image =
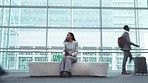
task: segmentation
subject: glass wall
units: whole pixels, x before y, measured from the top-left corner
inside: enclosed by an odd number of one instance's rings
[[[121,70],[122,61],[123,57],[122,51],[120,49],[117,44],[117,38],[122,35],[124,31],[123,28],[124,25],[129,25],[130,29],[130,33],[131,41],[141,46],[140,48],[132,47],[133,50],[131,51],[134,57],[139,55],[144,56],[148,59],[146,55],[148,54],[148,46],[147,41],[148,43],[147,32],[148,34],[147,14],[148,0],[0,0],[0,65],[4,68],[8,70],[23,71],[28,71],[28,62],[32,61],[37,62],[60,62],[62,57],[63,42],[65,39],[68,32],[74,32],[75,37],[79,44],[78,62],[109,62],[109,70]],[[133,63],[131,64],[127,64],[128,69],[133,69]]]

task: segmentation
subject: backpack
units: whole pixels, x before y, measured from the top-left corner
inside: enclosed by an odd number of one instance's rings
[[[119,37],[117,42],[119,47],[122,48],[124,47],[126,43],[126,39],[123,37]]]

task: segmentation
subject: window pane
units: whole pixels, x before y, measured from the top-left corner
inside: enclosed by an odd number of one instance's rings
[[[62,27],[66,26],[70,26],[71,22],[71,17],[70,19],[71,14],[71,10],[67,9],[49,9],[48,14],[48,25],[51,26],[62,26]]]
[[[0,0],[0,5],[2,5],[3,4],[3,0]]]
[[[111,7],[134,7],[134,1],[136,0],[102,0],[102,6]]]
[[[8,43],[9,45],[9,49],[11,46],[16,47],[17,47],[19,42],[18,41],[19,34],[18,33],[19,30],[16,28],[9,28],[11,29],[7,29],[9,30],[7,31],[9,35],[7,38],[10,38],[6,41],[10,42]]]
[[[47,6],[47,0],[11,0],[11,4],[14,5],[21,5],[34,6]]]
[[[79,44],[79,46],[95,46],[95,47],[100,45],[100,33],[98,31],[100,30],[96,29],[92,30],[94,29],[71,29],[73,30],[67,29],[60,29],[56,30],[58,29],[52,29],[54,30],[49,29],[48,32],[49,30],[48,35],[48,43],[49,41],[48,46],[62,46],[63,48],[63,41],[65,40],[66,36],[69,31],[74,33],[76,41],[77,40]],[[60,30],[60,34],[59,32]],[[89,42],[88,40],[89,38]]]
[[[18,70],[24,70],[22,71],[26,70],[30,70],[28,68],[28,62],[32,61],[32,57],[19,57],[18,59],[19,61],[18,66]]]
[[[146,30],[139,30],[140,38],[139,37],[140,45],[140,49],[146,49],[144,50],[140,50],[140,52],[147,52],[145,53],[140,53],[140,56],[142,56],[146,57],[147,62],[148,60],[148,55],[147,57],[148,53],[148,49],[147,51],[148,47],[148,42],[147,44],[148,40],[148,36],[147,38],[148,34],[148,31]]]
[[[21,21],[20,23],[21,17],[20,19],[21,13],[21,9],[19,8],[13,8],[12,10],[11,8],[11,12],[10,16],[11,14],[10,19],[10,26],[17,26],[21,25]]]
[[[126,24],[127,25],[129,25],[131,27],[135,27],[135,15],[134,10],[104,10],[106,9],[102,10],[102,26],[105,27],[109,28],[110,27],[121,27]]]
[[[97,27],[100,25],[99,22],[100,24],[99,20],[100,22],[99,10],[92,9],[94,10],[90,9],[92,10],[88,9],[84,9],[86,10],[80,9],[76,9],[74,10],[73,11],[73,22],[72,22],[74,27]]]
[[[58,47],[62,46],[63,49],[63,43],[65,39],[68,32],[72,30],[69,29],[49,29],[48,32],[48,46],[60,46]],[[60,30],[60,34],[59,32]]]
[[[10,43],[9,42],[9,37],[11,42],[12,40],[12,43],[14,43],[13,39],[11,38],[15,36],[10,34],[17,34],[13,32],[16,30],[10,28],[6,28],[2,27],[1,30],[0,34],[1,36],[1,40],[0,38],[1,42],[0,40],[1,46],[1,48],[9,48],[9,45],[13,45]],[[16,41],[15,43],[17,43]],[[15,40],[15,39],[14,38],[14,40]]]
[[[96,57],[83,57],[83,62],[96,62],[96,60],[97,62]]]
[[[18,34],[18,46],[45,46],[46,44],[46,30],[44,29],[29,29],[25,28],[27,29],[19,29]]]
[[[72,4],[74,6],[99,6],[100,0],[71,0],[73,1]]]
[[[21,9],[20,20],[20,25],[23,26],[46,26],[47,12],[46,11],[48,10],[44,9],[33,9],[29,8],[31,9],[24,8],[26,9]],[[15,15],[17,16],[20,14]]]
[[[0,0],[0,1],[2,4],[3,5],[10,5],[10,0]]]
[[[103,39],[103,47],[111,47],[112,49],[117,48],[118,48],[117,40],[119,36],[120,37],[124,32],[124,28],[123,30],[103,30],[102,34],[103,32],[102,36],[103,35],[102,39],[103,37],[102,41]],[[138,43],[136,41],[136,35],[135,30],[131,29],[130,28],[129,34],[131,42],[136,43],[134,44]]]
[[[138,11],[139,17],[138,16],[139,23],[139,27],[144,28],[148,28],[148,15],[147,17],[148,13],[148,10],[140,10]]]
[[[47,14],[46,9],[30,9],[24,8],[26,9],[21,8],[23,9],[19,8],[11,8],[11,14],[9,13],[10,9],[6,8],[4,10],[3,17],[3,21],[5,25],[16,26],[46,26],[46,20]]]
[[[143,49],[148,49],[148,42],[147,44],[148,40],[148,37],[147,39],[148,33],[148,31],[146,30],[139,30],[140,37],[139,42],[140,40],[140,48]]]
[[[70,6],[71,4],[71,0],[48,0],[48,5],[51,6]]]
[[[0,52],[0,61],[1,65],[3,68],[7,68],[7,65],[8,63],[7,59],[8,55],[7,57],[8,53],[2,52]]]
[[[1,15],[2,15],[0,18],[3,18],[1,19],[2,21],[1,22],[3,26],[9,26],[10,24],[10,9],[8,8],[3,8],[2,11]]]
[[[3,15],[2,17],[3,13],[3,9],[1,7],[0,9],[0,25],[4,25],[2,23],[3,19]]]
[[[100,32],[97,32],[101,30],[97,29],[74,29],[73,32],[75,35],[76,40],[79,42],[79,46],[81,46],[88,47],[86,46],[91,47],[100,47]]]
[[[102,37],[103,47],[107,47],[113,49],[111,48],[118,47],[117,42],[117,38],[121,36],[123,34],[124,30],[103,30],[102,35]]]
[[[148,7],[148,0],[136,0],[136,3],[138,3],[138,7]]]

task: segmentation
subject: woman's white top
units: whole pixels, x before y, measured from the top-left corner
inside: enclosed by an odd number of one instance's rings
[[[76,41],[69,42],[67,41],[65,42],[64,43],[64,47],[63,51],[64,55],[66,51],[67,52],[72,56],[77,56],[78,52],[78,42]]]

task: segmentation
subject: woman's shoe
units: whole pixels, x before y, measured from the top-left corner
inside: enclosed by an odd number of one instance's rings
[[[73,76],[72,75],[70,71],[69,73],[69,77]]]
[[[123,72],[120,74],[126,75],[130,75],[130,73],[125,71],[121,71]]]
[[[66,71],[63,71],[62,77],[66,77],[67,73]]]
[[[71,72],[66,72],[65,78],[66,77],[71,77]]]
[[[63,73],[65,72],[61,71],[60,73],[60,77],[64,77]]]

